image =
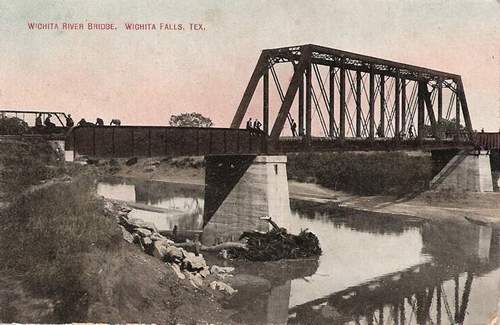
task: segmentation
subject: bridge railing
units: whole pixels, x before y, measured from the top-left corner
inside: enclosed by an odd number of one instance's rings
[[[247,130],[237,129],[211,128],[147,126],[101,126],[99,127],[75,127],[67,138],[66,147],[70,150],[74,150],[76,154],[97,157],[143,157],[195,155],[253,154],[265,153],[267,141],[265,136],[254,134]]]

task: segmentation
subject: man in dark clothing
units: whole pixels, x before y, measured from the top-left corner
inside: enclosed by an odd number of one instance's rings
[[[408,132],[410,140],[411,139],[415,138],[414,137],[414,129],[415,129],[413,125],[410,125]]]
[[[72,127],[74,126],[74,122],[71,116],[71,114],[67,114],[69,115],[66,118],[66,126],[68,127]]]
[[[97,118],[96,121],[96,126],[102,126],[104,125],[104,121],[100,118]]]
[[[291,125],[291,129],[293,137],[296,137],[297,135],[297,130],[296,132],[297,126],[297,125],[295,121],[294,120],[293,118],[291,121],[292,122]]]
[[[253,127],[257,132],[262,132],[261,127],[262,127],[262,123],[257,119],[255,119]]]
[[[41,113],[36,117],[35,122],[35,126],[37,127],[41,127],[43,126],[42,119],[42,115]]]
[[[252,118],[249,118],[247,122],[246,123],[246,128],[247,130],[251,130],[253,129],[252,122]]]
[[[50,119],[52,115],[50,114],[48,114],[48,115],[44,122],[45,126],[49,128],[54,128],[55,126],[55,124],[50,121]]]

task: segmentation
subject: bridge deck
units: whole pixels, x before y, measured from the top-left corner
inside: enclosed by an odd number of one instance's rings
[[[313,138],[306,144],[307,139],[300,137],[283,137],[277,142],[262,134],[257,134],[244,129],[218,128],[201,128],[134,126],[104,126],[102,127],[76,127],[69,132],[66,139],[67,150],[74,150],[76,154],[95,157],[110,158],[169,156],[239,155],[280,154],[309,151],[325,152],[330,151],[372,151],[438,149],[457,148],[472,148],[471,143],[464,141],[455,141],[451,139],[437,140],[431,138],[419,140],[413,139],[397,140],[393,138],[379,138],[372,140],[364,138],[347,138],[343,140],[336,138]]]

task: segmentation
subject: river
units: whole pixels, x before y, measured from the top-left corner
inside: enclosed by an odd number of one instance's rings
[[[455,322],[466,324],[485,324],[495,311],[499,300],[500,260],[500,234],[489,227],[454,223],[434,223],[415,220],[403,220],[393,217],[376,217],[357,212],[350,212],[299,201],[291,201],[291,218],[276,221],[293,233],[307,228],[318,236],[323,253],[317,260],[264,263],[241,263],[236,265],[238,274],[247,274],[267,285],[245,287],[223,304],[234,311],[233,319],[238,322],[253,324],[426,324],[451,324]],[[109,198],[135,203],[137,208],[132,211],[131,215],[153,222],[162,230],[171,230],[175,224],[182,230],[201,230],[203,222],[204,186],[111,178],[98,184],[98,193]]]

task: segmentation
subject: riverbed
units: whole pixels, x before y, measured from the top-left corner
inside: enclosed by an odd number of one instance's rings
[[[323,253],[317,260],[285,261],[270,263],[246,263],[216,260],[216,263],[236,266],[236,277],[244,279],[238,293],[224,301],[224,306],[234,311],[233,318],[235,322],[254,324],[270,323],[277,324],[357,324],[383,323],[388,324],[420,324],[428,322],[451,324],[456,321],[466,324],[485,324],[494,313],[498,302],[500,271],[499,232],[487,226],[448,222],[437,222],[419,219],[403,219],[388,215],[373,217],[368,214],[337,209],[292,199],[290,216],[286,218],[275,217],[278,224],[294,234],[307,228],[318,236]],[[180,230],[201,231],[203,224],[204,186],[117,178],[110,178],[98,184],[98,193],[106,197],[131,203],[135,206],[130,215],[155,223],[160,230],[169,231],[176,225]]]

